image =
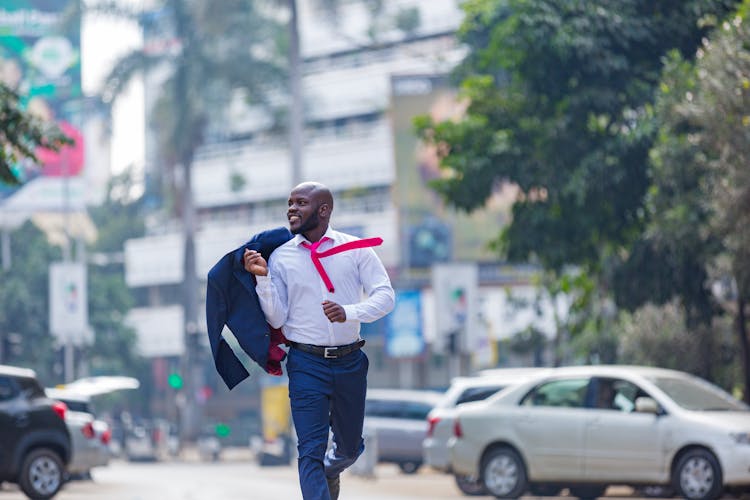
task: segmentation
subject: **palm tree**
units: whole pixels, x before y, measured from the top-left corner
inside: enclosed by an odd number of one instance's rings
[[[173,196],[172,212],[182,220],[184,243],[184,275],[182,301],[184,310],[185,354],[182,368],[185,384],[186,406],[181,415],[181,433],[186,440],[195,438],[200,424],[195,399],[198,380],[198,285],[194,237],[196,230],[196,213],[192,193],[192,167],[196,151],[203,143],[207,127],[229,102],[234,91],[239,89],[259,101],[275,86],[283,74],[275,60],[278,23],[261,10],[265,3],[254,0],[224,0],[220,2],[207,2],[196,0],[163,0],[157,8],[146,12],[127,10],[116,3],[100,4],[88,11],[132,19],[148,34],[145,46],[124,55],[115,63],[104,84],[103,99],[111,103],[136,75],[150,74],[163,78],[151,118],[157,137],[157,150],[166,174],[168,192]]]

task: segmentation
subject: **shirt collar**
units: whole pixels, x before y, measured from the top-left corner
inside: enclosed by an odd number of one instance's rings
[[[333,230],[331,226],[329,225],[326,231],[323,236],[324,239],[326,237],[335,242],[337,239],[336,235],[338,234],[337,231]],[[305,242],[310,243],[301,233],[295,235],[293,239],[294,245],[298,247]]]

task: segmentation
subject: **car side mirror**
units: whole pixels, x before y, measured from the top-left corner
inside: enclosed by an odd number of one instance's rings
[[[635,401],[635,411],[641,413],[651,413],[656,415],[660,414],[660,408],[657,402],[653,398],[647,397],[638,397]]]

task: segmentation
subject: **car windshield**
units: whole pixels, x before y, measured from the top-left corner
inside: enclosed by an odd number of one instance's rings
[[[685,409],[697,411],[748,411],[748,406],[740,402],[721,389],[706,382],[697,380],[667,377],[652,377],[651,381],[677,404]]]

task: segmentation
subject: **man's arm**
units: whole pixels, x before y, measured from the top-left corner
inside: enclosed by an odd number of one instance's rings
[[[267,322],[274,328],[281,328],[286,321],[288,313],[288,304],[285,281],[274,264],[273,254],[268,264],[258,252],[251,250],[245,250],[244,259],[245,269],[256,276],[256,292]]]
[[[360,276],[367,299],[357,304],[343,305],[347,321],[358,321],[368,323],[381,318],[392,311],[395,305],[395,294],[388,275],[382,263],[372,248],[361,249],[361,257],[358,264]]]

